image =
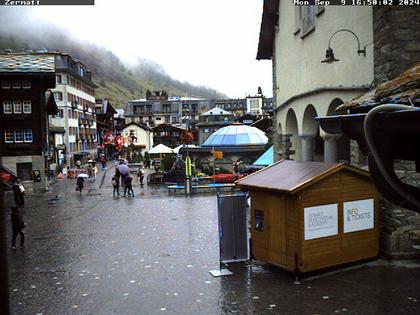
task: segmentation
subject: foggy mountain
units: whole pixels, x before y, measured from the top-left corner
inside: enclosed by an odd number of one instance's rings
[[[117,56],[109,50],[96,44],[84,40],[80,40],[68,35],[69,32],[56,26],[37,20],[27,20],[22,14],[10,13],[4,10],[0,14],[0,18],[2,26],[0,30],[0,53],[7,49],[11,49],[15,52],[30,50],[36,51],[44,49],[51,51],[60,51],[68,53],[75,59],[79,59],[92,71],[94,83],[98,86],[96,93],[96,98],[108,98],[115,107],[120,108],[124,107],[124,102],[128,100],[144,98],[146,90],[168,90],[169,95],[188,96],[211,99],[219,98],[226,98],[226,95],[205,86],[195,86],[187,82],[183,82],[173,79],[167,74],[162,66],[150,60],[139,58],[135,64],[126,64]]]

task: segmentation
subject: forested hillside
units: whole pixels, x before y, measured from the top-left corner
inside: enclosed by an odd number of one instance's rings
[[[36,51],[43,49],[51,51],[60,51],[69,53],[74,58],[80,60],[89,67],[93,74],[94,82],[98,85],[97,98],[108,98],[117,107],[123,107],[125,101],[145,97],[145,90],[167,90],[170,95],[191,96],[206,98],[225,98],[225,95],[207,87],[198,86],[172,79],[161,66],[152,61],[139,58],[136,64],[132,66],[125,65],[116,55],[109,50],[92,43],[72,38],[61,29],[45,25],[35,31],[30,29],[23,32],[9,26],[0,29],[0,51],[2,52],[6,49],[17,51],[31,50]],[[7,20],[7,16],[3,16],[2,20]]]

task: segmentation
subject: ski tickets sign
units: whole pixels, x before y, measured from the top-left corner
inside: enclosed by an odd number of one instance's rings
[[[360,200],[348,202],[344,202],[343,207],[344,233],[346,233],[364,230],[371,229],[374,227],[374,199],[366,199],[364,200]]]
[[[333,235],[337,235],[338,231],[338,204],[327,204],[329,205],[324,205],[304,208],[304,223],[305,227],[304,236],[305,240],[307,240],[325,237]]]

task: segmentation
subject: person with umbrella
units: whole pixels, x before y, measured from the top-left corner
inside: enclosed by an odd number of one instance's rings
[[[129,175],[130,169],[122,160],[117,167],[118,171],[119,170],[121,177],[121,185],[124,186],[125,186],[125,180],[128,175]]]
[[[84,173],[77,175],[77,191],[78,189],[81,195],[82,193],[82,191],[84,187],[84,178],[88,178],[89,176],[86,174],[82,174]]]

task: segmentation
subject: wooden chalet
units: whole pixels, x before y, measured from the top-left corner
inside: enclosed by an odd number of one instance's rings
[[[182,136],[186,131],[185,129],[168,124],[164,123],[166,124],[161,124],[157,126],[152,129],[153,133],[153,145],[162,144],[173,148],[183,143]]]

